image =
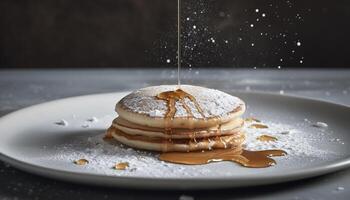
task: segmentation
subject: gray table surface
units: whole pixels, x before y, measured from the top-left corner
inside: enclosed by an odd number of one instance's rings
[[[311,179],[275,185],[235,189],[196,191],[165,191],[133,190],[125,188],[107,188],[75,184],[48,179],[20,171],[0,161],[0,199],[187,199],[293,199],[350,199],[350,169]],[[130,90],[150,85],[169,84],[176,84],[176,71],[172,69],[121,69],[117,70],[107,69],[91,70],[87,69],[77,70],[0,70],[0,116],[31,105],[66,97],[90,94]],[[199,85],[230,91],[259,91],[277,93],[284,95],[294,95],[318,99],[343,104],[350,106],[350,70],[253,70],[229,69],[200,69],[187,70],[182,73],[183,83]]]

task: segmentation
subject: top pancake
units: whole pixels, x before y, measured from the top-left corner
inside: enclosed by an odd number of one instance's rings
[[[133,123],[145,126],[161,128],[201,128],[210,127],[224,123],[234,119],[242,115],[245,110],[245,105],[243,101],[238,98],[217,90],[202,87],[187,85],[181,85],[181,90],[193,96],[203,112],[200,113],[194,102],[187,98],[182,102],[177,100],[175,104],[176,111],[174,116],[170,121],[165,117],[168,110],[167,101],[158,99],[157,97],[161,92],[174,91],[178,89],[178,85],[164,85],[162,86],[155,86],[142,89],[133,92],[122,99],[116,106],[116,110],[120,117]],[[191,113],[188,113],[183,104],[186,104]]]

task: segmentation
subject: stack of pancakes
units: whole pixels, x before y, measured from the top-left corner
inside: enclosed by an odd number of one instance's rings
[[[174,85],[160,86],[150,87],[138,90],[128,95],[118,102],[116,106],[116,111],[119,115],[113,122],[112,126],[107,130],[107,137],[112,137],[124,144],[135,148],[155,151],[168,152],[176,151],[183,152],[230,148],[235,149],[241,148],[242,144],[245,139],[242,129],[244,121],[241,117],[245,110],[245,105],[243,101],[238,98],[217,90],[210,89],[196,86],[185,85],[181,85],[181,89]],[[170,98],[160,98],[165,96]]]

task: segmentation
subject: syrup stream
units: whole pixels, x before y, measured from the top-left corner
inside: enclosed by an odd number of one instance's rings
[[[178,47],[178,86],[180,89],[181,85],[180,75],[181,67],[181,0],[178,0],[178,45],[177,43]]]

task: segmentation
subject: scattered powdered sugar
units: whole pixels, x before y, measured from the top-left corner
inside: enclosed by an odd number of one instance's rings
[[[224,116],[231,112],[238,107],[243,105],[244,103],[238,98],[225,93],[218,90],[210,89],[202,87],[186,85],[181,85],[181,89],[195,97],[196,100],[203,111],[205,117],[217,117]],[[124,108],[128,109],[134,113],[145,114],[151,117],[164,117],[166,113],[167,109],[167,102],[163,100],[157,100],[156,96],[160,93],[168,91],[174,91],[179,87],[176,85],[166,85],[160,86],[150,87],[138,90],[130,94],[122,99],[120,103]],[[185,117],[189,116],[189,115],[184,108],[181,102],[176,102],[175,106],[177,110],[175,117]],[[186,98],[185,102],[189,107],[195,118],[203,118],[197,109],[195,105],[190,99]]]
[[[98,131],[94,130],[86,129],[86,133],[73,138],[68,139],[60,145],[53,146],[54,154],[40,159],[49,159],[57,166],[63,166],[72,170],[96,174],[116,176],[147,177],[175,178],[182,177],[215,177],[234,176],[238,173],[255,173],[258,169],[251,169],[242,167],[237,164],[228,162],[213,163],[206,165],[191,166],[168,163],[158,160],[158,153],[133,149],[128,147],[113,140],[103,140],[104,135],[103,130]],[[287,170],[300,167],[300,166],[321,163],[330,159],[336,159],[336,154],[328,149],[321,149],[325,147],[321,143],[322,138],[327,138],[325,130],[317,134],[318,129],[313,129],[309,123],[303,125],[312,129],[315,132],[305,134],[305,129],[298,126],[293,127],[289,125],[281,123],[270,122],[262,120],[261,124],[269,126],[266,128],[248,128],[253,123],[259,122],[246,122],[244,129],[247,139],[244,147],[249,150],[258,150],[279,149],[284,150],[289,154],[284,157],[275,158],[277,161],[277,165],[273,167],[262,169],[266,173],[273,172],[273,170]],[[260,135],[269,135],[277,138],[277,141],[265,142],[257,140]],[[115,165],[119,163],[128,163],[128,167],[124,170],[116,170]],[[80,159],[86,159],[89,163],[80,167],[73,162]],[[328,138],[326,141],[330,142]],[[217,170],[219,168],[224,170]]]
[[[98,122],[99,121],[98,118],[94,117],[90,117],[92,118],[88,118],[86,121],[94,123],[94,122]]]
[[[285,124],[264,122],[263,123],[268,125],[268,129],[264,129],[248,128],[252,123],[245,123],[245,130],[247,138],[245,143],[246,149],[251,150],[281,149],[287,152],[289,156],[310,156],[323,157],[330,153],[329,152],[313,146],[309,143],[312,138],[310,138],[309,134],[305,134],[305,132]],[[271,141],[269,142],[257,140],[257,138],[262,135],[266,135],[271,136],[277,138],[277,141]]]
[[[54,123],[57,125],[62,126],[68,126],[69,124],[66,120],[62,119]]]
[[[100,135],[93,136],[86,138],[81,138],[71,141],[71,143],[60,146],[56,146],[55,149],[57,153],[55,156],[50,156],[49,160],[56,161],[62,161],[73,165],[74,161],[80,159],[86,159],[90,162],[81,169],[88,171],[91,173],[110,175],[121,175],[119,176],[128,175],[138,176],[157,177],[171,177],[175,173],[186,174],[184,166],[167,163],[158,160],[158,154],[153,152],[137,150],[126,146],[115,141],[107,141],[103,139],[104,135],[98,134]],[[125,163],[125,162],[129,163],[129,167],[124,170],[117,170],[113,167],[118,163]]]
[[[328,126],[328,124],[323,122],[316,122],[313,126],[320,128],[327,128]]]
[[[88,124],[84,124],[80,127],[85,128],[89,128],[91,126]]]
[[[283,131],[279,134],[286,135],[290,133],[291,132],[287,130],[288,131]]]

